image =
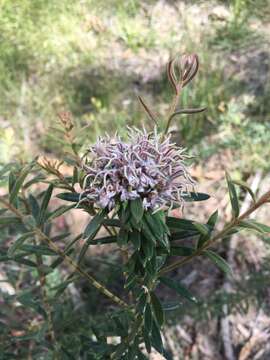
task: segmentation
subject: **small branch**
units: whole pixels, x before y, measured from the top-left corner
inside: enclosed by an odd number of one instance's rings
[[[60,256],[77,272],[82,276],[86,278],[90,283],[102,293],[109,298],[118,305],[122,307],[129,307],[126,303],[117,296],[112,293],[105,287],[101,284],[93,277],[79,267],[74,260],[67,255],[60,249],[56,246],[52,240],[37,227],[33,227],[33,229],[38,236],[48,244],[50,248],[54,251]],[[2,198],[0,198],[0,202],[7,208],[23,221],[24,217],[22,213],[11,204]]]
[[[187,263],[195,257],[201,255],[203,252],[205,250],[210,246],[217,240],[224,237],[227,233],[230,230],[235,226],[237,226],[242,220],[246,218],[255,211],[262,205],[269,201],[270,199],[270,191],[269,191],[262,195],[260,199],[248,209],[244,212],[237,218],[235,218],[228,224],[218,233],[211,239],[210,239],[199,249],[195,251],[192,255],[188,256],[183,259],[177,261],[166,267],[159,272],[159,275],[166,273],[179,267]]]

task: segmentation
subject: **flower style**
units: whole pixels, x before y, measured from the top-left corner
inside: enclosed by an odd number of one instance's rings
[[[195,184],[188,171],[184,161],[189,157],[185,153],[185,149],[178,147],[170,141],[170,135],[164,138],[155,131],[151,133],[134,129],[129,129],[129,143],[122,142],[120,137],[116,136],[112,138],[108,136],[104,138],[99,138],[96,144],[88,150],[84,167],[86,174],[83,186],[84,190],[81,194],[80,201],[87,201],[92,203],[101,208],[113,209],[117,204],[138,198],[142,199],[143,206],[146,210],[149,209],[155,210],[162,207],[169,207],[176,203],[181,205],[183,202],[183,195],[188,193],[190,188]]]

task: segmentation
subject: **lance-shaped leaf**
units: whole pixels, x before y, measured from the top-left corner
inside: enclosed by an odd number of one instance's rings
[[[21,220],[19,218],[11,216],[3,216],[5,217],[0,217],[0,226],[6,226],[13,225],[21,223]]]
[[[144,210],[141,198],[139,198],[132,200],[130,203],[130,210],[133,218],[135,219],[136,223],[140,223],[140,222],[142,219],[144,212]]]
[[[10,194],[9,199],[11,204],[13,204],[14,203],[21,188],[25,179],[29,173],[31,169],[35,166],[35,162],[31,162],[30,164],[24,167],[19,176],[16,180],[14,184],[10,186]]]
[[[140,97],[142,96],[138,96],[139,101],[142,106],[146,112],[149,116],[151,120],[153,120],[157,125],[156,116],[154,114],[146,104],[144,100]]]
[[[172,246],[170,250],[170,255],[175,256],[189,256],[193,254],[194,250],[193,248],[184,246]]]
[[[240,180],[230,180],[234,183],[233,184],[237,185],[241,187],[249,193],[255,204],[256,200],[256,197],[251,188],[244,182]]]
[[[178,282],[168,278],[164,277],[160,277],[159,280],[165,285],[176,291],[178,294],[190,301],[194,303],[197,303],[198,301],[195,296],[193,296],[187,288]]]
[[[104,218],[107,214],[107,210],[103,209],[97,214],[94,217],[89,223],[86,228],[83,234],[83,239],[87,239],[84,244],[80,252],[78,259],[78,264],[81,262],[86,252],[92,241],[96,235],[103,223]]]
[[[15,254],[16,250],[20,249],[23,244],[26,240],[34,235],[34,233],[32,232],[28,232],[18,237],[10,247],[8,250],[8,256],[12,257]]]
[[[190,192],[186,194],[182,194],[181,197],[182,197],[184,201],[188,202],[199,201],[204,201],[210,198],[210,195],[204,193]]]
[[[77,202],[75,203],[79,202],[80,195],[79,193],[65,192],[66,193],[61,193],[56,195],[56,197],[57,197],[63,200],[73,202]]]
[[[75,208],[76,204],[71,204],[73,205],[67,205],[69,206],[63,205],[61,206],[55,210],[49,213],[47,217],[47,220],[52,220],[62,215],[68,211],[74,208]]]
[[[166,222],[167,226],[171,229],[180,230],[185,230],[197,233],[199,233],[199,231],[195,225],[194,226],[194,221],[186,219],[182,219],[174,217],[168,217],[166,218]]]
[[[53,185],[51,183],[44,194],[42,202],[40,208],[39,215],[37,221],[37,225],[39,225],[43,224],[46,218],[47,210],[51,197],[53,189]]]
[[[270,233],[270,226],[263,224],[260,223],[253,220],[244,220],[240,222],[239,221],[238,226],[242,228],[246,228],[251,229],[263,234],[266,233]]]
[[[204,107],[201,107],[203,108],[185,109],[180,109],[176,111],[169,117],[169,121],[171,121],[175,116],[180,115],[190,115],[203,112],[208,108]]]
[[[228,186],[229,193],[232,209],[234,217],[236,217],[236,219],[239,215],[239,204],[236,190],[235,186],[232,181],[230,176],[227,172],[226,174],[226,178]]]
[[[144,314],[144,327],[146,331],[150,334],[152,330],[152,325],[153,321],[151,308],[149,304],[147,302]]]
[[[161,304],[159,300],[154,292],[151,292],[151,303],[155,317],[160,327],[163,325],[164,321],[164,312]]]
[[[159,327],[155,320],[154,319],[152,326],[151,341],[152,345],[159,353],[163,355],[164,353],[164,349]]]
[[[207,256],[212,262],[224,272],[228,274],[232,275],[232,271],[228,263],[219,255],[213,251],[211,250],[205,250],[203,253],[203,255]]]
[[[101,244],[105,244],[116,243],[117,241],[117,236],[105,236],[107,237],[103,237],[92,240],[92,243],[90,243],[94,245],[97,244],[95,245]]]
[[[201,235],[198,241],[197,248],[200,248],[210,237],[215,226],[218,216],[218,211],[216,210],[209,218],[206,225],[208,229],[208,230],[205,234],[201,233]]]

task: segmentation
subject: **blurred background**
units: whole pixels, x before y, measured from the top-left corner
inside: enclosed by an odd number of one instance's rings
[[[270,0],[195,1],[165,0],[76,0],[1,0],[0,6],[0,161],[2,165],[13,160],[28,160],[39,154],[59,158],[64,155],[61,140],[57,136],[59,111],[69,111],[89,145],[100,134],[117,132],[126,137],[126,126],[145,127],[149,130],[154,126],[144,113],[137,99],[140,94],[152,109],[159,115],[160,122],[164,121],[172,93],[166,77],[166,64],[171,57],[184,53],[197,53],[201,64],[197,77],[184,91],[181,100],[181,106],[196,107],[207,106],[207,112],[175,118],[173,128],[175,140],[195,155],[195,164],[192,171],[199,184],[200,189],[213,195],[210,201],[200,207],[187,206],[185,215],[205,219],[218,207],[223,221],[228,220],[229,213],[223,169],[230,170],[232,177],[247,181],[258,195],[269,188],[270,126]],[[170,318],[165,334],[166,344],[174,359],[270,359],[269,274],[269,237],[233,236],[231,241],[220,245],[221,253],[230,263],[235,272],[235,279],[228,280],[206,261],[201,260],[177,273],[203,300],[199,308],[189,306]],[[259,212],[256,217],[270,225],[267,209]],[[249,199],[243,195],[242,210],[249,206]]]

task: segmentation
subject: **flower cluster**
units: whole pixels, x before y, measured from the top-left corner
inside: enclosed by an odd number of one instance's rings
[[[188,172],[184,162],[186,158],[185,149],[181,148],[170,142],[170,135],[163,139],[156,131],[149,133],[135,129],[129,129],[129,143],[124,143],[117,135],[113,138],[108,136],[104,138],[99,138],[96,144],[89,149],[84,167],[86,174],[84,182],[84,190],[81,195],[81,201],[88,201],[94,203],[97,207],[112,209],[119,203],[141,197],[145,209],[155,209],[176,203],[181,204],[183,200],[183,195],[189,191],[189,188],[194,186],[194,182]]]

